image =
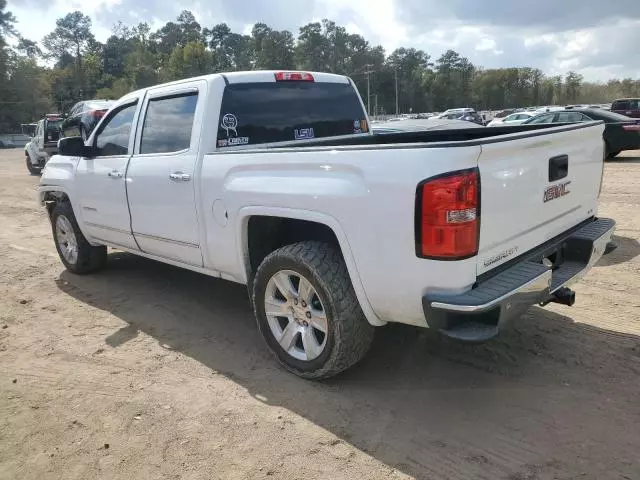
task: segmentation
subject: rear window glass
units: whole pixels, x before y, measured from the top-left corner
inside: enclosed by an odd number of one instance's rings
[[[614,101],[612,105],[612,110],[628,110],[632,108],[632,101],[626,100],[617,100],[619,101]]]
[[[50,120],[46,122],[47,127],[47,130],[59,130],[60,127],[63,121],[63,119],[58,119],[60,120]]]
[[[351,84],[304,82],[288,82],[231,84],[225,88],[218,125],[217,146],[222,147],[292,141],[346,135],[367,133],[369,129],[359,98]]]

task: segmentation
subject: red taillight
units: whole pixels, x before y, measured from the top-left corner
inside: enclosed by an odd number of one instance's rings
[[[640,132],[640,124],[629,124],[627,125],[623,125],[623,129],[626,131],[631,131]]]
[[[288,72],[276,72],[275,77],[276,81],[303,81],[314,82],[314,78],[312,74],[305,72]]]
[[[477,169],[455,172],[424,181],[417,187],[416,218],[416,252],[419,257],[449,260],[466,258],[474,256],[478,253],[479,227],[479,199],[480,192],[479,175]]]
[[[104,116],[104,114],[108,111],[105,109],[101,109],[103,110],[89,110],[88,113],[91,116],[95,118],[100,118]]]

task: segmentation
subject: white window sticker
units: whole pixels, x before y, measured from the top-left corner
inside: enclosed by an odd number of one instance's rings
[[[249,137],[233,137],[226,139],[221,139],[217,141],[217,147],[228,147],[241,145],[245,145],[249,144]]]
[[[301,129],[294,129],[294,135],[296,140],[314,139],[314,129],[312,128],[303,128]]]
[[[233,136],[236,137],[238,136],[237,130],[238,122],[236,116],[232,114],[225,114],[222,119],[221,126],[226,132],[227,138],[230,138],[230,134],[233,133]]]

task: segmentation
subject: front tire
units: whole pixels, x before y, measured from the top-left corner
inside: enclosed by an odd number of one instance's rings
[[[259,329],[271,351],[287,370],[303,378],[317,380],[331,377],[351,367],[364,357],[373,340],[374,328],[366,319],[358,302],[343,259],[338,249],[329,244],[315,241],[305,241],[280,248],[266,257],[258,269],[254,278],[252,299]]]
[[[42,169],[38,166],[34,166],[32,163],[28,154],[25,155],[26,165],[28,170],[31,175],[39,175],[42,173]]]
[[[90,245],[80,230],[76,221],[71,204],[68,202],[60,202],[55,205],[51,213],[51,221],[55,245],[61,260],[67,269],[73,273],[80,274],[87,274],[100,270],[105,266],[107,257],[107,250],[106,246],[94,246]]]

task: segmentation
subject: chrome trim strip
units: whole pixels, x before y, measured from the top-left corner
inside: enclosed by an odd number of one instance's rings
[[[119,229],[102,225],[97,224],[90,222],[86,222],[85,220],[84,225],[105,230],[111,231],[128,235],[131,235],[131,231]]]
[[[134,237],[136,236],[148,239],[153,240],[184,246],[192,248],[200,249],[200,245],[187,242],[155,236],[154,235],[144,234],[137,232],[133,232]]]
[[[457,305],[438,302],[432,302],[431,307],[435,309],[464,313],[477,313],[485,311],[499,305],[505,300],[517,294],[522,293],[542,292],[549,288],[552,276],[552,270],[549,269],[537,277],[524,284],[520,287],[511,291],[504,295],[495,299],[490,302],[480,305]]]

